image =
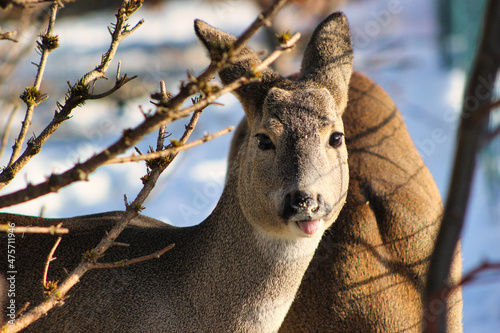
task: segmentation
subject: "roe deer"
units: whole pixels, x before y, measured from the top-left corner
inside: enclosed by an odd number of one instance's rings
[[[408,133],[400,113],[392,100],[383,89],[363,74],[353,72],[349,87],[347,108],[342,117],[344,122],[350,179],[349,189],[346,202],[336,222],[327,230],[305,275],[293,304],[279,332],[421,332],[423,319],[436,317],[439,311],[443,311],[442,304],[435,304],[434,308],[423,312],[422,303],[427,271],[442,214],[442,204],[438,190],[431,175],[423,162]],[[325,52],[335,51],[334,44],[337,37],[330,35],[328,29],[329,19],[325,20],[314,33],[312,41],[305,50],[306,57],[299,77],[306,76],[309,70],[307,57],[316,46],[316,40],[322,40]],[[448,314],[448,332],[462,332],[462,305],[461,290],[456,290],[450,295]],[[234,167],[232,162],[251,139],[247,122],[243,119],[234,135],[229,156],[228,173]],[[450,280],[450,286],[461,280],[461,251],[457,248]],[[218,42],[212,37],[212,43]]]
[[[347,21],[343,14],[337,13],[329,17],[322,29],[332,34],[326,41],[321,33],[313,39],[305,56],[303,76],[294,83],[269,70],[262,71],[261,82],[254,82],[237,90],[236,94],[244,107],[249,127],[249,136],[234,159],[221,198],[211,215],[199,225],[187,228],[175,228],[143,216],[136,218],[117,240],[130,247],[112,247],[103,257],[108,262],[145,255],[175,242],[175,247],[160,258],[117,269],[90,271],[71,291],[63,306],[28,327],[28,331],[44,332],[274,332],[278,330],[293,300],[302,278],[326,229],[335,221],[345,201],[348,187],[347,151],[345,145],[341,115],[346,106],[348,85],[352,70],[352,51]],[[17,225],[53,225],[61,222],[71,231],[62,241],[55,255],[58,259],[51,264],[49,280],[64,279],[66,268],[70,269],[79,261],[84,251],[95,245],[122,213],[111,212],[102,214],[62,219],[46,219],[8,214],[0,215],[0,222],[13,222]],[[29,301],[37,303],[42,300],[41,279],[46,256],[55,241],[51,237],[27,234],[16,239],[17,256],[16,303],[20,306]],[[236,40],[232,36],[220,33],[202,21],[195,21],[196,33],[207,46],[208,40],[229,44]],[[261,60],[246,59],[221,71],[220,75],[225,83],[238,77]],[[5,257],[0,257],[1,272],[7,271]],[[242,54],[254,54],[249,48],[244,48]]]

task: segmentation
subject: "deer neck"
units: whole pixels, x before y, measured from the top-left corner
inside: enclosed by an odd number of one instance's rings
[[[250,224],[244,217],[236,192],[236,181],[230,177],[220,200],[213,213],[200,227],[209,229],[208,233],[214,237],[207,241],[207,248],[204,256],[207,260],[208,276],[200,277],[214,285],[208,288],[215,291],[211,296],[205,289],[205,294],[213,300],[221,296],[214,293],[222,293],[222,306],[228,306],[227,313],[233,317],[227,322],[236,322],[238,326],[234,330],[268,332],[277,331],[289,308],[294,298],[304,274],[320,240],[321,234],[313,239],[280,239],[266,234]]]

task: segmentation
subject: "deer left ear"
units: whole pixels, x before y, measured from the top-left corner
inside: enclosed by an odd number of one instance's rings
[[[326,88],[334,98],[340,111],[343,112],[347,104],[349,82],[352,74],[353,66],[353,53],[348,22],[344,14],[340,12],[336,12],[327,17],[315,30],[306,48],[302,62],[301,75],[298,81],[309,82],[317,86]]]
[[[261,74],[261,81],[250,83],[239,88],[234,93],[242,105],[248,118],[251,120],[261,107],[264,100],[269,90],[279,82],[285,79],[270,69],[264,69]],[[195,31],[197,36],[208,51],[211,59],[216,61],[221,55],[221,50],[229,50],[237,39],[231,35],[213,27],[206,23],[200,20],[195,20]],[[221,79],[223,84],[228,84],[247,73],[253,67],[261,63],[261,61],[256,52],[246,46],[235,56],[241,56],[242,60],[223,68],[219,73]]]

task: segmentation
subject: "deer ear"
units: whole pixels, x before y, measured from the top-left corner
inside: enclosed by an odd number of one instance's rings
[[[278,81],[284,80],[281,76],[270,69],[264,69],[262,73],[260,82],[254,82],[241,87],[234,92],[245,110],[247,117],[251,118],[256,111],[260,109],[269,89],[276,85]],[[211,59],[216,61],[221,55],[221,51],[229,50],[236,39],[235,37],[211,26],[200,20],[195,20],[195,31],[197,36],[208,51]],[[227,84],[244,75],[253,67],[261,63],[261,61],[255,51],[246,46],[235,56],[242,56],[242,60],[237,62],[222,69],[219,74],[223,84]]]
[[[306,48],[302,62],[301,75],[298,81],[309,82],[321,87],[328,89],[335,100],[340,111],[343,112],[347,104],[349,82],[352,74],[353,62],[353,53],[349,28],[347,19],[344,14],[340,12],[336,12],[327,17],[315,30]]]

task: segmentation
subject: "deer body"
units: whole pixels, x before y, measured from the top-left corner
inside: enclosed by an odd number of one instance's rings
[[[288,310],[323,233],[336,219],[345,201],[348,187],[347,155],[341,117],[347,103],[347,89],[352,69],[352,51],[348,26],[344,14],[334,13],[322,23],[311,40],[304,58],[304,75],[296,81],[290,81],[269,70],[262,71],[261,80],[242,87],[235,92],[246,112],[249,137],[235,156],[221,198],[211,215],[199,225],[187,228],[175,228],[139,215],[117,240],[131,246],[110,248],[102,260],[109,262],[146,255],[175,242],[175,247],[159,259],[117,269],[89,271],[74,288],[64,305],[29,327],[27,331],[44,332],[276,332]],[[112,212],[103,214],[55,220],[7,214],[0,215],[0,221],[24,225],[52,225],[62,222],[71,232],[63,240],[56,253],[57,260],[51,264],[49,280],[62,280],[65,275],[64,268],[70,269],[79,262],[84,251],[96,245],[121,214]],[[27,301],[39,302],[41,298],[41,279],[46,257],[54,241],[51,237],[35,235],[16,238],[18,273],[16,302],[20,305]],[[215,44],[231,44],[234,38],[198,20],[195,25],[197,35],[213,56]],[[247,47],[240,52],[248,57],[220,71],[221,80],[226,83],[239,77],[260,61]],[[5,258],[1,258],[1,272],[8,271]]]

